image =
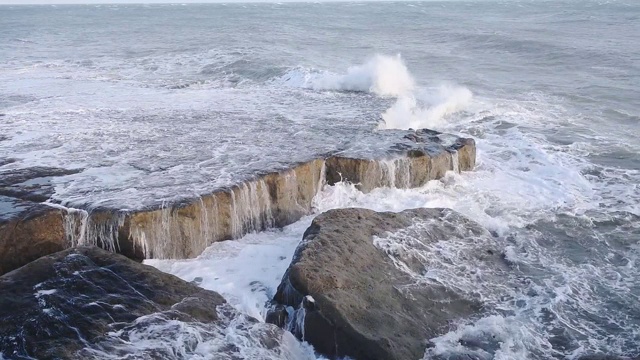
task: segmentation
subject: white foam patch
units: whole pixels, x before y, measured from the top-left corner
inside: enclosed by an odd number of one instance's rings
[[[311,223],[311,217],[306,217],[292,225],[288,226],[281,230],[272,230],[260,233],[249,234],[238,240],[231,240],[212,244],[198,258],[187,260],[145,260],[145,263],[177,276],[186,281],[197,281],[201,287],[218,292],[226,298],[235,308],[244,313],[259,319],[264,319],[266,315],[266,305],[273,297],[285,271],[291,261],[294,250],[301,239],[301,235]]]
[[[110,333],[102,342],[83,349],[81,353],[103,359],[120,359],[125,356],[132,356],[139,358],[156,357],[182,359],[224,359],[229,358],[279,360],[311,360],[316,358],[310,347],[297,341],[292,334],[284,332],[282,337],[277,336],[277,332],[272,325],[252,321],[243,315],[227,318],[224,307],[229,305],[224,305],[218,308],[219,318],[223,325],[194,323],[189,323],[167,317],[160,312],[140,317],[123,329]]]
[[[39,290],[33,295],[38,298],[42,296],[55,294],[58,291],[55,289],[51,289],[47,290]]]
[[[547,345],[538,343],[538,338],[528,329],[527,325],[510,318],[495,315],[483,318],[471,325],[462,326],[457,330],[446,334],[433,340],[434,347],[427,350],[423,359],[427,360],[440,357],[447,358],[453,354],[463,354],[464,358],[471,358],[481,360],[507,360],[531,358],[531,354],[527,349],[542,345]]]

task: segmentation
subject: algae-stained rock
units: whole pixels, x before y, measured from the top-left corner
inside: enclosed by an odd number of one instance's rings
[[[0,195],[0,275],[24,265],[40,257],[62,250],[67,247],[65,234],[63,214],[61,210],[44,205]]]
[[[59,210],[40,203],[49,199],[54,190],[51,182],[53,178],[76,173],[81,170],[72,170],[43,167],[28,168],[0,171],[0,275],[26,264],[38,258],[64,249],[68,247],[65,233],[63,213]],[[0,166],[11,162],[3,162],[0,158]]]
[[[436,282],[426,282],[418,278],[425,272],[424,256],[438,256],[427,251],[430,244],[451,239],[490,239],[491,235],[479,225],[448,209],[417,209],[394,213],[379,213],[364,209],[332,210],[318,216],[307,230],[279,287],[274,299],[277,304],[298,308],[287,322],[291,331],[313,345],[317,351],[333,358],[347,356],[357,359],[422,359],[428,340],[449,331],[453,321],[470,316],[480,310],[480,304]],[[490,246],[485,251],[473,254],[476,260],[503,267],[500,251]],[[411,241],[381,240],[384,235],[403,239],[405,232],[411,234]],[[281,316],[271,316],[281,322]]]
[[[206,348],[212,353],[239,359],[236,347],[225,342],[225,331],[233,320],[235,335],[240,336],[245,332],[255,348],[269,351],[280,342],[283,332],[272,325],[261,324],[256,320],[239,314],[217,293],[206,290],[149,266],[143,265],[116,254],[94,247],[77,247],[43,257],[0,278],[0,354],[9,359],[70,359],[113,358],[186,358],[195,353],[200,342],[209,341],[219,345]]]

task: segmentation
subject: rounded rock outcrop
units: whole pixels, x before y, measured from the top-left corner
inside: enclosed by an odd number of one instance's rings
[[[425,271],[421,256],[436,256],[425,251],[429,244],[454,238],[463,239],[491,238],[490,233],[476,223],[449,209],[414,209],[396,213],[350,208],[329,211],[318,216],[307,230],[279,287],[273,301],[277,304],[291,308],[286,327],[299,337],[312,344],[317,351],[332,358],[348,356],[354,359],[421,359],[429,345],[428,340],[449,331],[456,320],[469,317],[481,311],[481,304],[435,281],[427,283],[417,280]],[[489,247],[484,251],[472,253],[477,261],[485,262],[492,266],[505,267],[498,249]],[[384,237],[403,236],[406,231],[417,241],[413,243],[385,243]]]

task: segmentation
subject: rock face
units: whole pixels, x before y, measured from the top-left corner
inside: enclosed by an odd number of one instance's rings
[[[51,179],[81,171],[49,168],[34,168],[0,172],[0,213],[13,214],[0,220],[0,275],[40,257],[69,247],[87,245],[97,246],[139,260],[151,258],[174,259],[195,257],[213,242],[238,238],[250,232],[291,224],[312,211],[313,198],[324,184],[333,185],[340,181],[348,181],[356,184],[363,193],[382,186],[405,188],[421,186],[430,180],[441,178],[448,171],[471,171],[475,165],[475,144],[473,140],[428,130],[404,131],[383,136],[387,142],[373,152],[366,150],[354,150],[303,162],[284,169],[262,173],[228,188],[222,188],[196,198],[145,209],[58,209],[36,203],[49,200],[52,193]]]
[[[275,299],[274,315],[267,317],[275,323],[284,324],[296,335],[312,344],[317,351],[332,358],[347,356],[357,359],[422,359],[429,338],[448,332],[451,322],[478,312],[481,304],[464,297],[437,282],[428,282],[416,278],[425,271],[422,257],[428,255],[426,249],[430,244],[452,238],[491,238],[490,234],[479,225],[448,209],[417,209],[396,213],[379,213],[363,209],[332,210],[318,216],[307,230],[279,287]],[[499,250],[488,248],[486,252],[474,254],[478,260],[497,266],[503,266]],[[412,232],[413,242],[386,242],[379,240],[379,236],[396,233],[402,238],[404,232]],[[287,319],[283,319],[282,304],[297,309]]]
[[[11,204],[11,208],[14,212],[10,214],[6,213],[4,219],[0,219],[0,275],[10,271],[41,257],[67,248],[63,223],[64,215],[62,211],[44,205],[27,202],[0,196],[0,204]]]
[[[54,177],[68,175],[79,171],[51,168],[36,167],[32,168],[0,172],[0,275],[12,270],[45,255],[60,251],[68,247],[64,223],[65,212],[39,203],[48,199],[53,192],[51,181]]]
[[[366,157],[346,155],[330,157],[326,161],[326,182],[330,185],[343,181],[354,183],[360,191],[367,192],[379,187],[412,188],[421,186],[429,181],[443,177],[447,171],[459,172],[472,170],[475,165],[476,154],[475,141],[469,138],[460,138],[430,130],[423,129],[405,135],[400,142],[393,145],[390,150],[398,155],[380,159],[371,159]]]
[[[78,247],[44,257],[0,277],[0,358],[21,359],[59,359],[120,358],[173,358],[188,357],[195,352],[199,343],[214,339],[219,346],[206,348],[214,356],[219,353],[222,358],[242,359],[238,348],[225,342],[224,331],[233,320],[238,336],[244,331],[253,333],[255,342],[251,347],[267,351],[277,346],[284,332],[272,325],[261,324],[255,319],[244,317],[233,310],[218,293],[209,291],[148,266],[137,263],[122,256],[94,247]]]

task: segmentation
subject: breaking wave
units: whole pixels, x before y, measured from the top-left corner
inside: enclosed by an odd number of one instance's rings
[[[441,86],[433,93],[426,94],[420,102],[415,95],[403,96],[399,97],[395,103],[382,114],[382,121],[378,124],[378,129],[418,129],[432,127],[437,127],[449,116],[465,109],[470,103],[472,99],[472,95],[471,91],[464,87],[448,85]],[[425,105],[420,106],[421,102]]]
[[[296,68],[288,72],[280,78],[280,81],[289,86],[306,88],[316,90],[353,91],[360,92],[368,92],[385,97],[397,97],[411,93],[415,87],[415,82],[400,55],[393,56],[381,55],[375,55],[365,63],[349,67],[345,74],[339,74],[301,68]]]
[[[438,126],[446,117],[465,109],[470,104],[472,97],[471,91],[465,87],[448,84],[440,86],[430,91],[418,88],[414,79],[400,55],[391,56],[378,54],[362,64],[349,67],[345,74],[340,74],[301,67],[296,67],[274,81],[285,86],[310,89],[318,91],[343,91],[364,92],[397,99],[391,107],[381,114],[382,119],[377,129],[417,129]]]

